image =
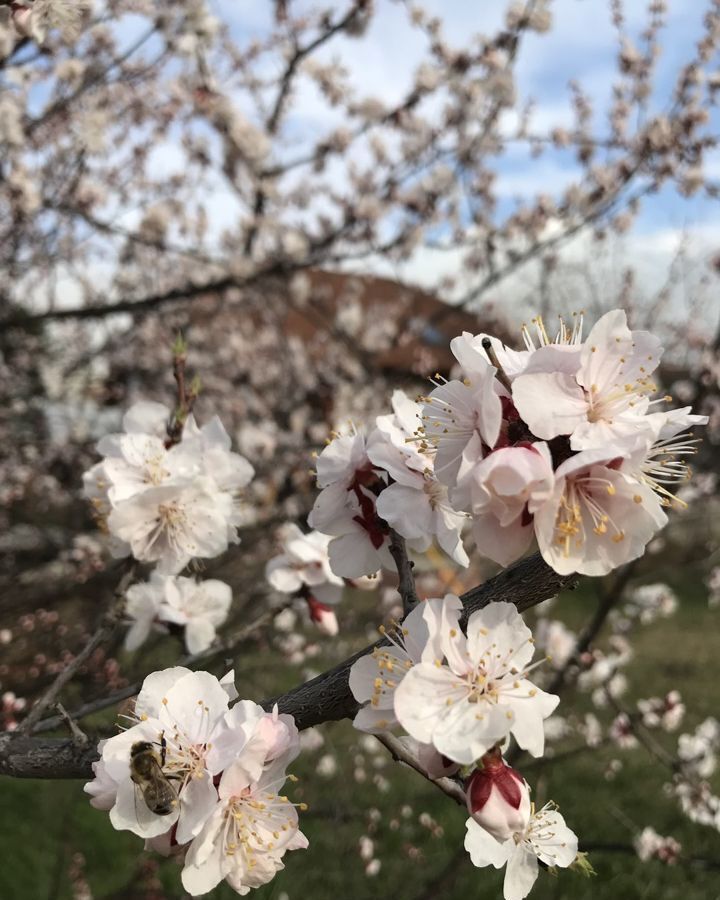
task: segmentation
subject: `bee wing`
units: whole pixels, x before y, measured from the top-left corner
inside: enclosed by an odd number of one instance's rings
[[[154,762],[152,776],[145,781],[142,788],[143,798],[148,809],[158,815],[167,815],[174,809],[177,799],[176,791],[163,773],[159,763]]]

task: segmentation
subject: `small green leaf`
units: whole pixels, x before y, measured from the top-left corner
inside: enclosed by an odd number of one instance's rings
[[[172,345],[172,352],[175,357],[185,356],[187,352],[187,344],[182,334],[183,333],[178,333],[176,338]]]
[[[202,388],[202,383],[200,377],[196,374],[192,379],[189,388],[189,392],[191,396],[196,397],[198,396]]]
[[[586,852],[579,852],[570,867],[570,868],[588,878],[597,874],[592,865]]]

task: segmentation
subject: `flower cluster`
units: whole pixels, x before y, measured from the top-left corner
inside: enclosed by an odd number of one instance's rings
[[[551,341],[541,320],[535,319],[536,339],[524,328],[526,350],[510,351],[493,338],[465,333],[451,342],[451,348],[461,368],[463,379],[439,383],[423,403],[423,448],[435,447],[435,475],[447,488],[454,509],[469,514],[478,551],[505,566],[523,554],[535,540],[546,562],[558,572],[602,575],[640,555],[651,538],[667,521],[663,508],[679,502],[672,491],[689,476],[684,457],[695,452],[695,442],[686,431],[695,424],[705,423],[708,417],[691,415],[689,407],[661,412],[654,409],[671,398],[649,399],[658,390],[651,377],[662,355],[658,340],[648,333],[629,330],[624,312],[618,309],[601,317],[583,342],[581,316],[570,330],[561,319],[558,335]]]
[[[12,10],[11,21],[19,36],[33,39],[39,44],[43,44],[49,30],[58,29],[67,40],[77,38],[81,29],[82,18],[91,6],[89,0],[16,0],[11,5]]]
[[[707,417],[690,414],[690,407],[655,411],[671,397],[650,398],[658,390],[652,379],[663,349],[650,333],[629,330],[623,310],[603,315],[583,341],[581,315],[570,329],[561,319],[559,333],[551,341],[540,318],[535,320],[536,338],[524,327],[526,350],[513,351],[487,335],[464,334],[450,341],[462,377],[448,382],[436,375],[435,389],[418,404],[398,390],[392,396],[393,415],[379,416],[370,434],[335,435],[317,460],[317,482],[321,490],[309,519],[310,526],[333,537],[329,547],[330,565],[336,575],[354,577],[389,565],[389,529],[395,529],[415,551],[426,551],[434,539],[458,565],[469,563],[460,532],[468,519],[479,552],[502,565],[510,565],[536,542],[546,562],[558,572],[602,575],[642,554],[649,541],[667,521],[664,508],[685,503],[674,494],[690,473],[684,457],[694,453],[696,442],[688,432],[693,425],[707,423]]]
[[[191,654],[196,654],[208,648],[214,641],[217,629],[225,622],[232,602],[232,592],[229,585],[216,579],[210,579],[199,582],[193,578],[163,575],[155,571],[147,582],[134,584],[126,592],[125,614],[132,622],[125,639],[125,649],[132,651],[141,646],[153,628],[165,631],[176,628],[183,628],[186,650]]]
[[[536,812],[530,800],[528,787],[521,776],[502,761],[500,747],[511,735],[520,747],[539,757],[544,751],[544,721],[553,713],[560,699],[537,688],[528,677],[535,648],[531,633],[512,603],[495,602],[469,616],[465,634],[459,625],[462,605],[458,597],[449,594],[443,599],[432,599],[419,603],[392,635],[383,630],[387,640],[352,665],[349,681],[355,699],[362,705],[353,722],[358,729],[376,734],[400,725],[409,735],[402,740],[431,779],[456,774],[462,766],[477,766],[465,784],[470,817],[465,845],[475,866],[508,864],[504,890],[505,900],[522,900],[530,890],[538,874],[538,862],[563,867],[572,864],[577,854],[577,839],[551,804]]]
[[[328,550],[332,572],[349,579],[371,574],[383,567],[392,568],[393,564],[389,550],[390,528],[395,529],[415,552],[426,551],[435,539],[443,550],[461,566],[469,563],[460,535],[466,517],[452,508],[448,501],[447,490],[434,474],[434,454],[428,452],[421,438],[421,406],[397,389],[392,396],[393,414],[377,417],[375,428],[366,436],[357,430],[348,435],[335,435],[317,459],[317,483],[321,489],[308,520],[310,526],[332,537]]]
[[[224,879],[241,895],[271,880],[282,867],[285,851],[307,847],[307,840],[298,827],[297,809],[281,791],[287,778],[286,769],[299,753],[299,734],[291,716],[268,713],[251,701],[238,700],[230,672],[222,681],[207,673],[176,667],[154,673],[145,679],[127,729],[101,744],[101,758],[94,766],[95,779],[84,787],[94,807],[109,811],[111,824],[118,830],[128,830],[146,839],[147,845],[161,853],[178,857],[183,862],[182,883],[192,897],[209,892]]]
[[[225,551],[230,543],[237,541],[237,527],[241,520],[238,493],[253,478],[253,468],[245,458],[230,451],[230,438],[217,417],[199,429],[192,415],[186,419],[179,442],[174,444],[167,438],[167,425],[171,417],[168,409],[160,403],[142,402],[133,406],[123,417],[124,433],[103,437],[97,449],[105,458],[83,475],[85,494],[94,505],[99,522],[111,534],[113,552],[119,556],[130,554],[137,560],[156,564],[158,572],[175,575],[193,559],[214,557]]]

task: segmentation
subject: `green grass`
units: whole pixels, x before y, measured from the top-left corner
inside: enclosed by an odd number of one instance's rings
[[[271,884],[253,893],[257,900],[286,896],[308,900],[354,900],[501,897],[501,873],[473,868],[462,849],[465,814],[418,776],[391,763],[384,752],[370,752],[348,722],[323,727],[325,745],[318,751],[302,755],[292,769],[302,778],[291,790],[293,799],[311,804],[301,823],[310,840],[310,849],[287,855],[286,868]],[[112,830],[107,814],[91,809],[79,783],[1,780],[0,844],[3,860],[0,870],[0,900],[70,900],[73,896],[67,870],[74,853],[85,855],[85,874],[95,899],[178,900],[184,897],[176,864],[160,860],[157,872],[165,892],[150,893],[140,888],[135,876],[151,857],[143,853],[140,838]],[[720,860],[720,833],[687,821],[663,789],[669,775],[640,750],[624,751],[608,747],[594,753],[581,753],[564,761],[524,762],[538,803],[553,798],[585,846],[631,843],[631,823],[677,837],[687,854]],[[686,591],[677,615],[640,629],[632,641],[636,655],[626,671],[630,684],[624,703],[679,687],[688,709],[681,731],[689,730],[706,716],[718,714],[717,611],[708,610],[700,590]],[[598,876],[589,881],[572,872],[542,873],[530,897],[541,900],[720,900],[719,872],[686,865],[669,867],[657,862],[642,864],[633,855],[596,850],[589,854]],[[299,669],[267,668],[268,649],[248,653],[236,664],[244,694],[260,698],[300,679]],[[577,628],[590,614],[593,601],[588,589],[561,598],[553,613]],[[383,868],[377,877],[366,877],[358,851],[358,837],[368,833],[368,811],[373,807],[381,813],[371,836]],[[336,776],[324,779],[315,773],[318,758],[329,751],[340,764]],[[621,770],[609,781],[604,774],[611,759],[622,760]],[[425,811],[438,823],[434,834],[418,820]],[[224,885],[210,895],[215,900],[237,896]],[[676,736],[660,734],[657,739],[671,751],[676,745]],[[557,752],[579,745],[576,736],[556,746]],[[318,669],[333,661],[323,656],[311,662]],[[579,696],[576,710],[589,709],[586,696]],[[384,792],[372,780],[376,774],[387,780]],[[365,769],[366,782],[355,781],[355,769]],[[567,696],[559,709],[566,714],[574,698]]]

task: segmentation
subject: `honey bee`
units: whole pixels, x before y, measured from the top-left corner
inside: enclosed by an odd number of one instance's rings
[[[166,743],[163,735],[160,742],[160,753],[152,742],[146,741],[135,742],[130,748],[130,771],[132,781],[138,786],[147,807],[150,811],[158,815],[169,815],[177,804],[177,793],[162,769],[165,761]]]

